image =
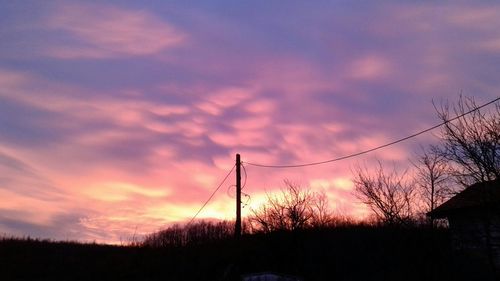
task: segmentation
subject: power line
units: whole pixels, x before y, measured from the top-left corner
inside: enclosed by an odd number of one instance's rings
[[[202,206],[193,217],[186,226],[189,226],[195,219],[198,215],[209,202],[224,183],[233,171],[236,166],[237,165],[233,165],[233,166],[229,172],[220,183],[216,189],[214,190],[210,196]]]
[[[245,177],[244,182],[242,185],[241,189],[243,190],[245,187],[247,182],[248,176],[246,170],[246,169],[243,164],[242,162],[241,165],[241,166],[243,169]]]
[[[245,188],[248,178],[247,172],[245,167],[242,162],[241,165],[242,169],[243,168],[245,178],[241,188],[242,192],[242,195],[246,197],[247,199],[243,204],[242,208],[244,208],[248,205],[251,200],[251,196],[243,191],[244,187]]]
[[[397,140],[366,150],[356,153],[332,159],[321,161],[301,164],[281,165],[270,165],[247,162],[243,162],[246,164],[258,167],[269,168],[295,168],[309,166],[319,165],[338,161],[359,156],[365,154],[399,143],[420,135],[435,129],[448,123],[458,119],[475,111],[494,103],[500,99],[500,97],[495,99],[460,115],[424,130],[418,132]]]
[[[245,187],[247,182],[248,176],[246,170],[246,169],[242,163],[241,164],[242,169],[243,167],[244,175],[244,180],[241,189],[242,191]],[[229,197],[234,198],[232,194],[231,188],[235,187],[236,189],[236,185],[234,183],[233,185],[229,185],[226,192]]]

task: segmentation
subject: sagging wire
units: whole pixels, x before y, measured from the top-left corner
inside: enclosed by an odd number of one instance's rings
[[[343,160],[356,157],[362,155],[391,146],[415,137],[433,130],[446,124],[454,121],[482,108],[494,103],[500,100],[500,97],[498,97],[493,100],[482,105],[474,108],[466,112],[456,116],[454,118],[448,119],[438,124],[407,136],[393,141],[388,143],[365,150],[355,153],[335,158],[322,161],[308,163],[298,164],[271,165],[267,164],[263,164],[248,162],[244,162],[247,164],[253,166],[265,168],[296,168],[310,166],[320,165],[324,164]]]
[[[244,181],[241,188],[242,192],[242,194],[246,199],[244,203],[242,200],[242,208],[244,208],[250,204],[251,200],[251,196],[247,193],[243,192],[243,190],[246,186],[247,185],[248,175],[246,170],[245,165],[244,166],[242,162],[241,165],[241,166],[243,170],[244,176]]]
[[[244,178],[243,183],[241,188],[242,192],[242,196],[246,198],[245,199],[244,201],[241,201],[242,205],[242,208],[244,208],[250,204],[251,200],[251,196],[247,193],[243,192],[243,190],[246,186],[247,185],[248,175],[246,169],[244,165],[240,165],[243,169]],[[236,185],[233,184],[228,186],[226,193],[231,199],[233,199],[237,196],[235,196],[236,190]]]
[[[236,166],[235,164],[231,169],[226,175],[217,187],[212,193],[209,197],[201,207],[192,218],[188,223],[187,226],[189,226],[196,218],[199,214],[214,196],[227,179],[231,173],[232,173]]]
[[[244,178],[244,182],[241,188],[241,190],[243,190],[247,183],[248,176],[246,170],[245,165],[244,167],[243,163],[241,163],[241,167],[243,168],[244,176],[245,176]]]

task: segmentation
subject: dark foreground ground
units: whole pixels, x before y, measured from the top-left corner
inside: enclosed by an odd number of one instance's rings
[[[302,232],[244,236],[239,242],[232,240],[221,241],[178,248],[159,249],[143,247],[125,247],[59,242],[47,242],[31,240],[4,239],[0,244],[0,280],[239,280],[242,274],[258,272],[274,272],[297,276],[307,280],[494,280],[487,264],[481,262],[451,251],[448,230],[433,230],[421,228],[400,229],[367,227],[348,227],[331,229],[306,231]]]

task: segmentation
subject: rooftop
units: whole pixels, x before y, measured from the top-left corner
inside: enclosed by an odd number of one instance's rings
[[[491,181],[475,183],[453,197],[426,215],[436,218],[446,218],[449,214],[466,209],[478,208],[495,206],[496,207],[500,207],[500,180],[499,179]]]

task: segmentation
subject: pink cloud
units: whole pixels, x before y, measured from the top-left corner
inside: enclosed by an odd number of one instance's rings
[[[222,114],[223,110],[222,108],[211,102],[204,101],[206,102],[202,102],[196,105],[197,107],[197,108],[206,113],[214,116],[218,116]]]
[[[223,88],[212,90],[205,94],[206,90],[198,90],[201,91],[200,95],[203,96],[203,100],[197,103],[196,107],[207,114],[215,116],[219,116],[232,107],[238,106],[239,104],[248,99],[254,94],[254,89],[231,87],[223,87]]]
[[[314,189],[319,188],[319,189],[324,188],[328,188],[332,187],[338,189],[350,191],[353,189],[353,184],[350,178],[340,177],[336,177],[338,178],[324,179],[321,178],[317,179],[311,179],[309,182],[309,186]]]
[[[349,74],[350,72],[350,77],[357,79],[366,80],[378,79],[386,77],[391,74],[392,68],[390,62],[386,59],[379,56],[368,56],[356,60],[351,64]]]
[[[180,115],[187,114],[191,111],[190,110],[189,108],[185,106],[165,105],[157,105],[149,104],[148,109],[153,113],[162,116]]]
[[[476,46],[480,49],[496,53],[500,53],[500,34],[499,37],[494,39],[484,41],[476,44]]]
[[[80,228],[74,237],[116,242],[121,238],[153,231],[169,223],[189,220],[233,166],[235,153],[240,153],[244,161],[263,164],[297,164],[326,160],[372,148],[413,132],[412,128],[423,129],[431,123],[432,108],[430,97],[449,97],[464,85],[493,96],[497,89],[494,82],[460,79],[471,73],[458,67],[464,51],[485,54],[496,52],[498,35],[492,27],[498,25],[492,11],[419,5],[408,5],[377,9],[367,29],[356,29],[360,34],[353,34],[333,24],[327,33],[320,30],[333,16],[318,11],[309,31],[298,34],[283,22],[283,30],[290,28],[289,35],[301,43],[296,46],[280,40],[256,38],[251,33],[266,35],[250,26],[242,37],[240,25],[229,26],[227,20],[209,16],[200,23],[190,12],[183,20],[185,32],[147,10],[134,10],[96,4],[65,5],[53,12],[42,30],[52,35],[40,45],[54,58],[42,63],[26,60],[16,65],[16,69],[28,69],[33,72],[0,70],[0,97],[21,112],[12,112],[12,130],[7,132],[13,140],[0,139],[0,150],[34,168],[44,179],[24,177],[24,172],[14,173],[0,162],[0,173],[14,175],[0,187],[0,197],[12,199],[0,207],[14,212],[26,204],[38,205],[25,215],[25,221],[46,225],[55,224],[59,215],[75,208]],[[250,207],[256,207],[265,200],[266,193],[279,192],[285,178],[317,190],[324,190],[337,213],[365,216],[367,211],[352,194],[351,167],[358,162],[371,166],[376,158],[403,166],[409,156],[412,145],[429,141],[429,137],[413,143],[403,144],[350,160],[296,169],[264,169],[245,164],[246,180],[245,192],[251,195]],[[229,186],[234,184],[234,173],[198,217],[203,218],[233,218],[234,203]],[[104,64],[114,79],[131,74],[118,68],[135,63],[150,66],[132,83],[108,84],[107,73],[94,84],[91,75],[80,79],[79,75]],[[478,40],[469,45],[459,44],[453,36],[457,30],[473,31]],[[57,58],[112,58],[116,65],[108,68],[105,60],[73,64]],[[22,192],[30,186],[49,186],[49,193]],[[131,64],[128,57],[154,55],[156,60],[136,57]],[[15,140],[31,133],[28,144]],[[474,73],[469,79],[478,79],[482,73]],[[176,49],[175,56],[163,51]],[[375,46],[366,40],[376,40]],[[486,70],[494,69],[493,62]]]
[[[9,200],[3,200],[0,204],[0,210],[19,211],[23,211],[23,221],[25,221],[42,225],[47,225],[51,223],[54,215],[65,211],[65,206],[61,206],[60,204],[51,204],[51,202],[44,199],[28,196],[25,194],[20,194],[14,191],[7,189],[2,189],[10,186],[1,186],[4,188],[0,188],[0,195],[3,198],[9,198]],[[69,207],[69,204],[65,205]],[[25,207],[29,206],[29,208]]]
[[[78,41],[69,45],[65,43],[49,47],[47,53],[54,57],[63,59],[86,58],[105,58],[132,55],[148,55],[157,53],[165,49],[180,46],[186,39],[186,35],[157,17],[145,11],[133,11],[107,5],[87,4],[73,4],[59,7],[48,21],[47,28],[57,30],[63,30]]]
[[[325,144],[330,152],[343,153],[374,144],[369,141],[372,136],[366,136],[366,142],[362,139],[347,141],[352,147],[343,147],[342,141],[334,141],[337,135],[347,131],[342,123],[330,121],[311,125],[309,115],[305,114],[304,119],[290,124],[272,124],[276,114],[281,114],[283,108],[261,95],[269,89],[282,91],[285,102],[289,102],[288,97],[296,102],[306,103],[311,92],[328,88],[329,82],[325,82],[321,85],[297,85],[315,74],[299,71],[284,80],[291,83],[280,84],[266,80],[258,91],[242,89],[225,88],[203,98],[222,113],[230,108],[239,106],[248,114],[222,123],[232,126],[232,130],[225,132],[213,127],[214,116],[182,106],[161,106],[152,102],[123,98],[80,98],[85,92],[75,87],[46,85],[41,94],[43,99],[32,95],[32,89],[44,81],[25,74],[18,85],[10,84],[11,89],[20,95],[6,97],[46,110],[61,113],[68,117],[67,121],[104,120],[110,121],[114,126],[104,131],[81,132],[70,139],[70,143],[61,144],[48,152],[28,151],[23,158],[32,160],[37,166],[45,165],[43,172],[53,178],[61,185],[67,187],[67,194],[81,199],[71,201],[73,205],[90,208],[93,214],[81,220],[82,226],[91,231],[101,230],[111,235],[103,240],[116,242],[120,236],[133,234],[135,225],[149,224],[141,227],[141,233],[154,229],[171,222],[188,220],[212,191],[234,162],[234,153],[242,153],[245,160],[268,164],[283,163],[282,154],[291,154],[293,162],[317,161],[319,156],[325,156]],[[200,139],[205,135],[217,144],[230,151],[229,155],[217,155],[213,157],[214,167],[209,163],[203,164],[197,161],[180,161],[174,158],[178,153],[190,153],[167,143],[160,146],[151,147],[152,154],[148,157],[152,167],[143,173],[135,172],[123,166],[114,167],[104,158],[94,167],[84,167],[78,164],[68,171],[61,163],[70,163],[72,158],[84,159],[96,147],[109,144],[119,144],[133,139],[145,140],[158,134],[172,134],[185,137],[184,143],[191,141],[200,144]],[[322,175],[334,173],[345,176],[346,170],[324,167],[311,170],[264,172],[247,167],[250,174],[247,190],[252,196],[251,206],[256,207],[265,197],[265,191],[274,192],[282,186],[282,179],[306,179],[310,177],[320,179]],[[202,218],[233,218],[234,200],[223,193],[216,197],[199,216]],[[328,177],[326,187],[333,206],[341,205],[350,212],[355,212],[359,206],[351,202],[349,193],[337,190],[348,185],[344,182],[340,184]],[[127,128],[146,128],[154,135],[133,134]],[[234,93],[235,99],[227,102]],[[166,119],[156,120],[155,115]],[[66,95],[70,92],[82,95]],[[227,184],[234,182],[232,177]],[[317,127],[325,131],[318,132]],[[120,183],[110,185],[102,183]],[[317,109],[322,109],[319,103]]]
[[[255,100],[248,102],[245,106],[246,111],[247,111],[252,114],[269,114],[273,112],[276,108],[276,103],[268,99],[258,99],[260,100]]]
[[[278,57],[269,58],[261,65],[257,66],[259,71],[257,80],[254,83],[258,86],[261,91],[264,90],[279,91],[279,95],[293,96],[297,97],[306,96],[311,93],[328,90],[333,91],[336,87],[336,77],[326,75],[317,69],[314,68],[312,64],[304,60],[296,58],[284,56],[276,56]]]
[[[214,103],[223,108],[227,108],[232,107],[238,104],[247,99],[253,95],[253,90],[246,88],[238,88],[232,87],[230,88],[224,88],[217,91],[210,95],[209,100]]]
[[[156,198],[161,197],[165,197],[171,193],[171,190],[166,190],[166,187],[158,188],[151,188],[151,187],[135,185],[130,183],[122,182],[97,182],[90,186],[86,187],[84,193],[89,198],[109,202],[125,201],[129,200],[135,196],[142,196]]]
[[[118,144],[133,140],[144,141],[156,134],[171,133],[197,141],[205,131],[203,120],[198,117],[181,118],[165,122],[169,118],[186,116],[191,111],[181,106],[164,106],[149,102],[107,98],[80,98],[86,95],[77,95],[83,90],[73,87],[48,85],[41,79],[30,75],[8,72],[4,77],[12,76],[18,78],[2,80],[2,85],[9,86],[9,93],[1,91],[0,96],[43,110],[63,114],[64,122],[81,124],[91,120],[105,120],[113,125],[105,130],[80,131],[51,147],[43,150],[14,144],[1,144],[2,150],[12,152],[39,169],[40,173],[55,181],[58,186],[64,187],[59,191],[66,201],[59,201],[54,198],[50,204],[58,208],[45,208],[44,199],[30,199],[22,195],[14,196],[9,193],[10,202],[33,200],[40,206],[39,215],[34,217],[32,221],[40,223],[50,222],[51,218],[59,214],[68,206],[87,210],[91,216],[81,225],[91,231],[101,228],[113,237],[103,238],[108,242],[126,233],[131,233],[130,226],[138,224],[137,220],[152,222],[158,227],[175,219],[184,220],[194,213],[189,203],[183,207],[170,204],[181,213],[164,213],[164,220],[157,219],[158,214],[151,214],[143,208],[150,206],[159,209],[166,199],[174,204],[203,201],[216,183],[219,169],[196,162],[179,161],[172,165],[176,156],[180,151],[179,147],[173,147],[166,142],[150,147],[150,154],[147,159],[154,167],[142,173],[133,171],[123,166],[112,165],[106,157],[97,155],[95,149],[103,145]],[[119,221],[114,209],[121,210],[123,206],[133,206],[142,213],[141,217],[136,216],[133,211],[121,211]],[[127,128],[151,128],[153,135],[137,134]],[[42,90],[33,95],[32,88],[37,88],[41,84],[45,84]],[[87,165],[74,159],[89,159],[93,164]],[[14,210],[21,205],[0,206]],[[150,114],[165,118],[163,123]],[[20,188],[19,182],[10,188]],[[180,187],[185,187],[188,191],[180,191]],[[174,193],[169,187],[176,187]],[[69,91],[75,95],[69,96]],[[191,176],[185,175],[189,171]]]
[[[447,21],[453,24],[459,25],[465,28],[484,29],[495,29],[495,25],[496,27],[500,21],[500,11],[495,6],[487,7],[474,7],[470,6],[468,7],[452,8],[447,10]]]
[[[232,122],[232,126],[236,129],[241,130],[250,130],[263,129],[271,125],[272,121],[270,117],[268,116],[253,116],[251,117],[247,117],[239,118]]]

